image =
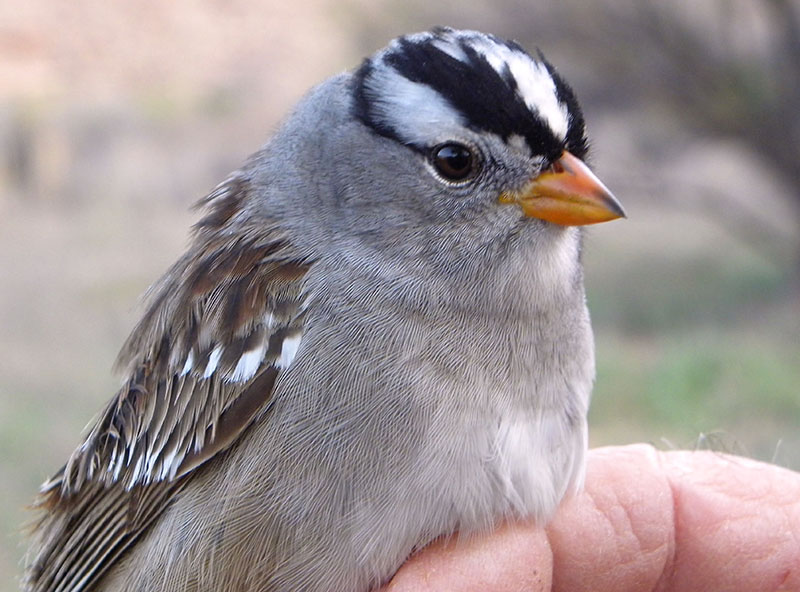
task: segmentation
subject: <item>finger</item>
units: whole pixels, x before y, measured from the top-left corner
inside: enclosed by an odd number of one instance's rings
[[[593,450],[590,454],[585,493],[565,503],[548,529],[554,558],[554,590],[640,591],[740,590],[744,591],[800,589],[800,475],[768,464],[709,452],[657,452],[647,445]]]
[[[518,592],[522,590],[534,592],[545,592],[551,589],[552,556],[545,532],[541,529],[529,524],[507,525],[484,537],[436,542],[408,561],[395,576],[384,592]]]
[[[391,582],[390,591],[407,590],[547,590],[552,574],[553,590],[631,591],[760,590],[800,590],[800,474],[755,461],[708,452],[658,452],[648,445],[596,449],[590,452],[585,492],[565,502],[547,530],[549,547],[541,529],[531,525],[507,526],[481,540],[437,543],[410,560]]]
[[[674,552],[672,532],[672,498],[668,481],[660,467],[658,453],[649,445],[591,450],[588,460],[586,486],[579,496],[566,500],[548,529],[554,556],[554,590],[592,590],[596,592],[615,591],[654,590]]]
[[[747,459],[710,453],[671,452],[662,454],[664,468],[672,486],[675,503],[675,529],[676,551],[671,572],[664,575],[662,590],[738,590],[747,591],[800,590],[800,474]]]

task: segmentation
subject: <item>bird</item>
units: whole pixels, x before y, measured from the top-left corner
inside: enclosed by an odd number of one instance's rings
[[[201,211],[186,251],[150,289],[146,307],[116,360],[124,384],[89,427],[61,470],[41,486],[22,585],[28,592],[130,591],[264,591],[364,592],[386,583],[407,558],[440,537],[472,537],[513,519],[547,523],[562,500],[582,488],[587,446],[587,412],[594,379],[594,345],[583,280],[583,226],[625,217],[621,203],[589,168],[586,123],[573,89],[541,52],[527,53],[520,44],[481,32],[439,27],[397,38],[352,69],[322,82],[301,99],[268,142],[197,205]]]

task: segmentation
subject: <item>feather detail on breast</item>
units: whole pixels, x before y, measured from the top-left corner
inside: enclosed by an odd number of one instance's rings
[[[157,517],[191,477],[192,470],[231,445],[268,405],[276,376],[290,364],[303,336],[302,282],[310,263],[294,255],[279,231],[262,218],[256,220],[245,211],[250,182],[245,173],[238,173],[222,184],[200,204],[208,209],[196,228],[191,248],[151,291],[149,307],[124,346],[117,362],[129,376],[121,389],[107,405],[61,471],[43,485],[37,505],[45,511],[36,527],[36,540],[26,576],[27,590],[74,591],[88,589]]]

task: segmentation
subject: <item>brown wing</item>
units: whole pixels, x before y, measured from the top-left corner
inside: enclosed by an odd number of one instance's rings
[[[302,335],[301,286],[308,264],[294,255],[279,232],[263,218],[256,220],[246,213],[250,182],[245,173],[237,173],[203,201],[208,213],[197,225],[192,246],[153,289],[149,308],[121,351],[118,365],[125,366],[129,379],[96,420],[91,430],[60,472],[43,485],[37,504],[43,511],[37,527],[26,574],[26,590],[72,592],[89,589],[157,517],[191,478],[193,469],[233,443],[259,413],[267,407],[275,379],[282,368],[288,365]]]

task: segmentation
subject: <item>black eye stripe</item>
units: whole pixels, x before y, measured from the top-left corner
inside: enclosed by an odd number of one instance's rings
[[[490,132],[506,140],[513,135],[523,137],[533,155],[557,156],[565,149],[584,159],[587,151],[583,115],[572,90],[539,51],[538,57],[531,57],[516,43],[504,41],[492,36],[485,36],[485,41],[504,48],[522,60],[525,56],[546,69],[555,87],[556,100],[568,113],[566,137],[557,136],[542,116],[526,104],[508,62],[498,67],[474,47],[469,37],[455,38],[449,29],[438,29],[428,38],[402,37],[387,50],[365,61],[354,77],[354,114],[381,135],[409,144],[424,152],[428,145],[409,140],[413,135],[407,130],[394,129],[402,119],[387,118],[374,104],[380,104],[383,87],[374,81],[390,80],[393,75],[432,89],[462,118],[465,127],[478,133]],[[450,47],[450,54],[442,48],[444,43]],[[381,72],[381,77],[373,76],[374,72]]]

